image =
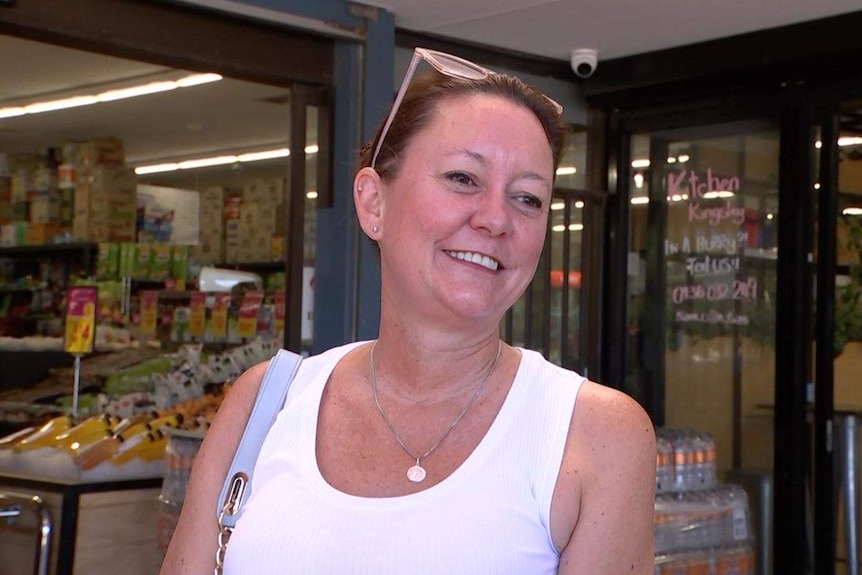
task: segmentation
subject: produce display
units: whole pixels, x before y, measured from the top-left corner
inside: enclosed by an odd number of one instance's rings
[[[57,415],[38,425],[30,425],[0,439],[0,472],[70,480],[106,480],[162,476],[163,460],[170,430],[205,430],[212,420],[233,380],[248,367],[272,356],[276,350],[274,342],[257,341],[216,354],[203,354],[199,346],[185,346],[174,354],[157,355],[114,372],[107,376],[88,413],[83,413],[76,419],[68,412]]]

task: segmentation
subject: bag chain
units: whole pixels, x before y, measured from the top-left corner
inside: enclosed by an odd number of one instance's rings
[[[218,536],[218,547],[215,558],[216,564],[214,571],[214,575],[223,575],[224,560],[228,543],[233,531],[233,528],[224,524],[224,516],[231,507],[231,503],[227,502],[224,507],[218,518],[219,533]]]

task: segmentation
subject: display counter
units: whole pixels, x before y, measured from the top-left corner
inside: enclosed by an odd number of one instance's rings
[[[41,498],[50,513],[52,530],[49,573],[59,575],[84,575],[121,572],[125,575],[152,575],[158,571],[161,557],[157,539],[158,498],[162,483],[162,477],[99,481],[83,481],[56,479],[0,472],[0,492]],[[3,559],[2,572],[9,575],[30,575],[35,572],[34,550],[40,538],[42,526],[38,515],[22,512],[12,520],[0,522],[0,555]]]

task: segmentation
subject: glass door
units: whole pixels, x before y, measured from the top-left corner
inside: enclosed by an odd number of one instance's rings
[[[663,388],[664,422],[668,426],[694,428],[709,432],[716,442],[718,473],[741,467],[769,468],[772,463],[772,410],[774,406],[774,351],[778,202],[778,132],[775,128],[754,125],[708,127],[683,133],[657,132],[632,137],[630,288],[629,322],[632,332],[640,333],[640,343],[631,366],[633,380],[652,378],[648,387]]]
[[[669,486],[660,486],[678,498],[695,500],[707,491],[718,502],[714,511],[720,515],[735,495],[731,483],[753,488],[758,481],[772,481],[775,452],[774,437],[776,405],[776,345],[780,130],[772,122],[748,121],[673,129],[659,129],[631,134],[625,154],[628,213],[626,359],[625,387],[634,397],[643,398],[658,425],[660,448],[667,449],[674,463]],[[751,489],[750,523],[741,522],[739,530],[707,532],[703,541],[682,543],[657,537],[657,551],[670,555],[693,552],[708,555],[710,561],[723,561],[753,547],[759,563],[768,561],[768,555],[750,542],[761,529],[759,512],[772,502],[756,500],[756,489]]]

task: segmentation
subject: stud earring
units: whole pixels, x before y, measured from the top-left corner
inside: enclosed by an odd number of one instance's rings
[[[373,226],[372,227],[372,231],[373,233],[377,233],[379,230],[379,228],[375,225]]]

